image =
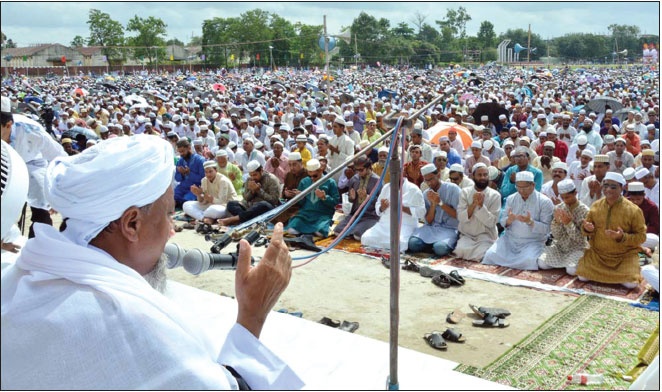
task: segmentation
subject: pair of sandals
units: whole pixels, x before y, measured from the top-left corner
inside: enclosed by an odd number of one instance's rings
[[[508,321],[504,319],[511,314],[508,310],[500,308],[482,307],[475,306],[470,304],[469,306],[475,314],[482,318],[481,320],[473,320],[472,325],[476,327],[491,328],[505,328],[510,325]]]
[[[405,260],[405,261],[401,268],[402,270],[415,272],[420,273],[420,266],[414,262],[410,260]],[[390,259],[384,256],[382,256],[381,261],[382,264],[385,268],[390,269]]]
[[[352,333],[356,331],[360,327],[358,322],[343,321],[342,323],[338,320],[333,320],[325,316],[318,323],[329,326],[333,328],[337,328],[344,331]]]
[[[459,275],[459,273],[456,269],[447,274],[441,271],[435,271],[435,275],[432,278],[432,283],[439,287],[444,288],[448,288],[453,285],[460,286],[465,285],[465,279]]]
[[[432,347],[436,349],[444,351],[448,348],[447,341],[459,343],[463,343],[466,342],[466,338],[458,331],[452,328],[449,328],[443,333],[436,331],[424,335],[423,339]]]

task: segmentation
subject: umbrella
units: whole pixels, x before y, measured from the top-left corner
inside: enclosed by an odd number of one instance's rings
[[[317,91],[311,94],[314,98],[324,99],[327,98],[327,95],[321,91]]]
[[[503,114],[507,116],[509,115],[508,110],[502,107],[497,103],[492,102],[484,102],[477,105],[472,115],[475,121],[479,125],[481,116],[486,115],[489,117],[489,121],[493,124],[496,125],[500,123],[499,119],[499,115]]]
[[[473,140],[471,133],[465,126],[454,123],[446,122],[438,122],[431,128],[426,131],[431,135],[431,141],[438,141],[441,136],[448,136],[449,131],[455,130],[462,143],[464,148],[466,149],[472,144]]]
[[[31,113],[37,115],[39,115],[39,111],[34,107],[31,105],[27,103],[22,102],[18,104],[17,109],[18,112],[27,113]]]
[[[79,126],[73,126],[73,127],[65,132],[65,133],[69,134],[75,138],[76,135],[81,134],[85,135],[85,136],[88,140],[93,139],[95,140],[99,138],[98,137],[94,131],[88,128],[86,128]]]
[[[602,97],[597,97],[589,101],[585,106],[597,113],[605,113],[606,109],[610,108],[614,111],[617,111],[623,108],[621,102],[611,97],[601,96]]]
[[[578,105],[574,107],[573,106],[572,111],[574,113],[579,113],[579,111],[583,109],[585,105]]]
[[[466,102],[470,100],[471,100],[475,102],[477,99],[478,98],[474,95],[470,93],[464,93],[460,98],[461,101],[462,99],[465,103]]]
[[[384,89],[378,93],[378,98],[381,99],[385,98],[385,97],[390,99],[391,98],[395,98],[395,97],[397,94],[397,92],[393,90],[388,90]]]
[[[42,99],[38,97],[34,96],[26,96],[23,98],[23,102],[28,103],[35,102],[41,105],[42,104],[44,103]]]
[[[222,93],[226,91],[226,87],[224,85],[219,83],[216,83],[212,85],[212,90],[218,92],[222,92]]]
[[[340,95],[340,99],[341,103],[350,103],[354,101],[354,96],[351,95],[346,93],[344,93]]]
[[[87,96],[89,93],[86,89],[82,88],[77,88],[73,90],[71,95],[74,96]]]
[[[614,111],[613,113],[613,117],[618,118],[621,122],[622,123],[627,119],[630,109],[628,108],[622,108],[622,109]]]
[[[470,79],[467,83],[468,86],[480,86],[483,82],[481,79],[477,78],[473,79]]]
[[[140,103],[136,103],[131,106],[130,109],[142,108],[146,108],[151,107],[151,105],[145,102],[138,102]]]
[[[532,89],[528,86],[526,86],[522,88],[522,91],[530,98],[534,97],[533,96],[533,92]]]
[[[166,101],[168,100],[166,96],[155,90],[151,90],[149,91],[145,91],[143,94],[147,95],[165,102]]]
[[[132,105],[138,103],[142,103],[147,104],[147,102],[144,97],[133,94],[124,97],[124,102]]]

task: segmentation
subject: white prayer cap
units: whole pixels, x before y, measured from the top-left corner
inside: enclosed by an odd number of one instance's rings
[[[492,140],[487,140],[483,142],[483,147],[485,150],[489,150],[493,147],[494,143]],[[512,142],[511,143],[512,145]]]
[[[346,121],[345,123],[345,127],[350,128],[354,127],[354,125],[352,121]]]
[[[288,159],[290,161],[301,161],[302,159],[301,154],[298,152],[290,152]]]
[[[202,139],[194,139],[192,142],[193,145],[196,146],[202,146],[203,144],[203,143]]]
[[[623,172],[623,177],[627,180],[625,181],[632,180],[635,176],[635,172],[636,172],[634,168],[628,167]]]
[[[564,194],[569,193],[575,190],[576,188],[573,180],[569,179],[564,179],[557,184],[559,194]]]
[[[264,145],[261,141],[257,140],[259,141],[256,141],[254,145],[256,150],[257,148],[258,150],[264,147]]]
[[[204,161],[203,168],[206,169],[211,167],[216,168],[217,168],[217,165],[215,161],[206,161],[205,163]]]
[[[635,175],[636,179],[639,180],[649,175],[650,173],[650,171],[646,168],[643,167],[636,170]]]
[[[164,140],[150,135],[141,134],[128,137],[113,138],[86,149],[82,153],[68,157],[59,157],[52,161],[47,170],[45,191],[49,202],[67,221],[67,228],[63,233],[71,240],[81,245],[86,245],[111,222],[118,218],[131,206],[141,207],[153,202],[163,195],[171,184],[174,168],[174,159],[172,146]],[[122,167],[123,175],[118,175],[117,167]]]
[[[516,182],[524,181],[525,182],[534,182],[534,174],[530,172],[526,171],[521,171],[516,173]]]
[[[548,127],[547,132],[546,130],[547,134],[548,135],[552,134],[556,135],[557,133],[556,129],[551,127]]]
[[[9,97],[3,96],[1,98],[1,112],[7,113],[11,113],[11,101]]]
[[[380,153],[384,152],[388,153],[389,149],[388,147],[384,146],[383,146],[378,149],[378,153]]]
[[[242,138],[243,142],[249,142],[254,145],[255,145],[255,141],[251,138],[249,134],[245,133],[247,134],[242,135]]]
[[[622,138],[620,137],[616,139],[615,142],[616,143],[620,143],[618,142],[625,144],[623,145],[627,144],[625,139]]]
[[[321,165],[318,159],[311,159],[307,161],[306,167],[307,171],[315,171],[320,169]]]
[[[480,141],[474,141],[473,143],[472,141],[471,148],[474,149],[472,148],[482,149],[483,147]]]
[[[279,147],[284,148],[284,144],[280,141],[277,141],[272,144],[272,149],[276,146],[281,146]]]
[[[626,130],[629,131],[634,131],[635,127],[634,124],[629,124],[626,126]]]
[[[609,180],[617,182],[622,185],[623,185],[627,184],[624,178],[620,173],[612,172],[607,172],[605,175],[604,180]]]
[[[175,122],[176,122],[181,120],[181,116],[179,115],[175,115],[172,117],[172,121]]]
[[[502,147],[504,148],[509,145],[512,146],[514,146],[514,142],[510,139],[509,139],[505,141],[504,142]],[[488,140],[489,141],[485,141],[484,145],[485,149],[489,150],[488,146],[487,148],[488,142],[492,142]],[[491,145],[490,146],[491,148]]]
[[[337,116],[334,121],[334,123],[337,123],[343,126],[347,125],[346,124],[343,118],[342,118],[338,116]]]
[[[598,154],[594,156],[594,162],[599,163],[609,163],[609,156],[605,154]]]
[[[636,182],[636,181],[628,184],[628,192],[645,192],[644,184],[641,182]]]
[[[551,141],[546,141],[543,146],[546,147],[556,148],[555,147],[555,143]]]
[[[307,142],[307,139],[305,135],[298,135],[295,140],[297,142]]]
[[[551,168],[552,170],[557,169],[561,169],[567,172],[568,171],[568,167],[566,163],[564,162],[557,162],[553,164]]]
[[[482,121],[480,122],[489,121],[489,117],[487,115],[483,115],[480,120]]]
[[[525,121],[521,121],[519,124],[519,127],[522,128],[527,128],[527,123]]]
[[[544,114],[538,114],[537,117],[537,119],[542,119],[546,120],[546,115]]]
[[[226,150],[224,149],[218,149],[215,154],[216,157],[228,157],[228,154]]]
[[[457,163],[453,164],[452,164],[449,169],[450,172],[455,172],[464,173],[464,170],[462,165]]]
[[[419,170],[421,170],[421,174],[424,176],[429,174],[432,173],[437,170],[436,166],[432,163],[430,163],[425,165]]]
[[[501,120],[507,119],[506,115],[502,114],[497,117]]]
[[[486,164],[482,162],[477,162],[479,163],[474,164],[472,168],[472,173],[475,173],[476,170],[482,167],[487,168],[487,166]]]
[[[209,125],[203,124],[202,125],[201,124],[199,128],[200,130],[201,131],[207,130],[209,129],[208,126]]]
[[[581,156],[587,156],[591,158],[595,157],[594,156],[594,154],[591,150],[587,149],[584,149],[581,154]]]
[[[493,166],[490,166],[488,169],[488,176],[489,180],[494,181],[498,176],[500,171],[499,170],[499,169]]]
[[[447,154],[446,151],[440,150],[434,150],[433,153],[433,158],[440,157],[447,158]]]
[[[247,167],[248,173],[253,172],[261,168],[261,164],[256,160],[251,160],[253,161],[248,162]]]

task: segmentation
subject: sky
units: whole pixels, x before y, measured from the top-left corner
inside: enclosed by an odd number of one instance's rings
[[[90,9],[96,9],[109,14],[111,19],[118,21],[125,27],[128,21],[136,15],[143,18],[151,16],[161,18],[167,25],[168,35],[166,39],[176,38],[188,44],[190,37],[202,35],[202,21],[216,17],[237,17],[247,10],[260,9],[277,14],[293,23],[298,22],[310,25],[323,25],[323,15],[327,15],[327,29],[329,34],[338,34],[363,11],[375,17],[388,19],[392,28],[402,21],[414,27],[415,16],[417,12],[426,17],[425,22],[436,28],[435,20],[444,19],[447,10],[464,6],[472,20],[467,23],[467,34],[475,36],[482,21],[491,21],[497,35],[511,29],[527,29],[530,23],[532,32],[544,39],[557,37],[572,33],[608,34],[607,26],[614,24],[639,26],[641,33],[659,35],[660,2],[615,2],[601,1],[579,2],[352,2],[101,2],[13,2],[1,1],[0,6],[2,32],[20,47],[41,43],[59,43],[68,46],[76,34],[86,38],[90,35],[87,22]]]

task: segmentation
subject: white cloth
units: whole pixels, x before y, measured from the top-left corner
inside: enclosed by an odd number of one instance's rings
[[[550,199],[534,190],[525,202],[518,192],[507,198],[504,212],[500,220],[501,225],[506,228],[502,236],[489,248],[484,257],[482,263],[498,265],[523,270],[538,270],[537,260],[543,251],[550,229],[554,206]],[[534,222],[532,226],[518,220],[513,221],[511,225],[506,227],[509,208],[515,215],[525,215],[529,212]]]
[[[588,163],[585,168],[581,166],[581,161],[579,160],[571,163],[569,165],[567,176],[567,178],[572,179],[575,184],[576,189],[579,190],[582,184],[583,178],[580,178],[580,174],[584,176],[584,178],[591,176]]]
[[[128,137],[120,137],[107,140],[85,150],[81,153],[70,157],[58,157],[48,166],[46,182],[46,194],[50,203],[63,217],[68,218],[65,235],[78,244],[85,245],[112,221],[120,217],[126,209],[132,206],[141,207],[153,202],[161,196],[172,183],[174,168],[173,150],[169,143],[157,137],[145,134]]]
[[[644,187],[645,196],[655,203],[655,204],[658,208],[660,207],[659,203],[660,195],[659,185],[659,181],[656,181],[656,184],[651,188]]]
[[[411,211],[411,215],[402,211],[401,215],[400,236],[400,252],[405,252],[408,248],[408,244],[409,238],[418,226],[419,220],[424,218],[425,214],[425,204],[421,190],[405,178],[403,182],[401,193],[402,197],[402,207],[409,207]],[[380,211],[381,200],[386,199],[390,202],[390,190],[391,184],[387,183],[382,189],[375,205],[376,212],[380,217],[378,222],[361,236],[361,243],[363,246],[390,250],[390,207],[384,211]]]
[[[354,155],[354,142],[346,135],[344,134],[339,137],[334,135],[329,141],[329,144],[335,147],[339,147],[339,153],[330,152],[328,166],[334,169],[340,166],[344,163],[346,159]],[[332,177],[337,182],[338,182],[342,173],[344,173],[344,170],[341,170]]]
[[[594,180],[596,180],[596,175],[590,175],[592,176],[585,177],[581,184],[579,188],[579,197],[580,201],[590,208],[592,204],[603,196],[601,188],[594,198],[590,196],[589,183]]]
[[[455,256],[468,260],[480,261],[489,247],[498,239],[498,233],[496,225],[501,207],[501,197],[500,193],[489,187],[483,190],[484,198],[482,207],[474,209],[471,219],[467,216],[469,207],[473,202],[473,197],[478,192],[474,187],[461,189],[460,199],[457,211],[457,215],[459,223],[458,228],[460,235],[454,251]]]
[[[232,366],[253,389],[289,389],[302,387],[302,383],[296,375],[242,326],[235,324],[219,354],[213,351],[209,337],[195,325],[187,322],[180,308],[153,288],[134,270],[120,263],[100,249],[76,245],[51,226],[35,224],[36,237],[28,242],[16,263],[3,271],[1,288],[2,348],[2,388],[16,389],[228,389],[236,386],[236,381],[221,364]]]

